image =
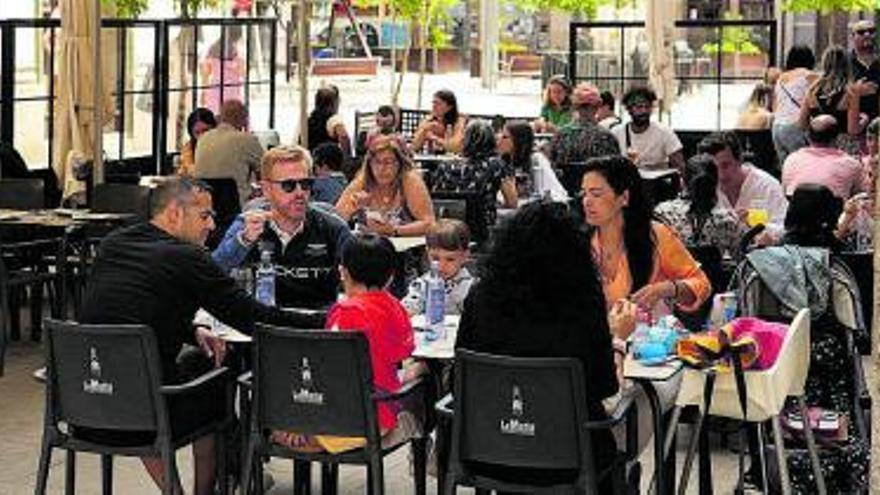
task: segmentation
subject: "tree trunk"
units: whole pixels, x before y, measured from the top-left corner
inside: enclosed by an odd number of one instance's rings
[[[415,21],[411,20],[409,28],[410,36],[408,36],[407,43],[404,48],[403,58],[401,62],[401,70],[398,74],[397,84],[392,97],[392,105],[396,107],[399,105],[399,99],[404,77],[408,71],[410,52],[413,46],[412,39],[412,35],[415,31]]]
[[[416,109],[422,109],[422,97],[427,61],[427,40],[431,21],[430,17],[431,7],[431,0],[425,0],[423,21],[420,27],[421,32],[420,41],[420,57],[419,74],[417,88],[417,100]]]

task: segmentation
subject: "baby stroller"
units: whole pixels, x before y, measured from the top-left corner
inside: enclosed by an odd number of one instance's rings
[[[847,266],[827,249],[784,245],[750,252],[734,274],[731,284],[736,290],[741,315],[758,317],[770,321],[789,321],[802,307],[809,307],[811,316],[810,347],[810,365],[806,385],[806,403],[811,408],[821,408],[822,417],[837,418],[840,430],[837,435],[827,436],[820,443],[819,456],[829,493],[867,493],[869,484],[870,422],[870,399],[867,392],[861,359],[855,343],[866,331],[861,311],[859,289],[854,277]],[[786,442],[787,462],[793,493],[817,493],[808,456],[802,438],[791,428],[791,440]],[[769,481],[777,480],[774,455],[766,455]],[[780,487],[770,485],[771,491],[779,492]]]

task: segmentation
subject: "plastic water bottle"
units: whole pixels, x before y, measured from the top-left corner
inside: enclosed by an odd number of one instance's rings
[[[539,198],[543,197],[544,193],[543,177],[540,165],[537,163],[533,163],[531,168],[532,184],[532,197]]]
[[[270,250],[265,249],[261,252],[260,263],[256,272],[255,290],[256,300],[268,306],[275,306],[276,271],[271,258],[272,254]]]
[[[640,359],[643,349],[650,341],[651,317],[650,311],[641,307],[637,307],[636,312],[636,327],[632,335],[632,344],[633,354],[636,359]]]
[[[443,339],[445,331],[444,325],[445,307],[445,283],[439,272],[439,263],[436,261],[432,261],[427,285],[426,286],[425,313],[427,324],[426,340],[432,340]]]

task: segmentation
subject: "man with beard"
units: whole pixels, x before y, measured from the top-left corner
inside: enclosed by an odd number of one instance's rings
[[[318,309],[326,308],[337,299],[339,287],[337,268],[342,247],[351,237],[348,226],[336,215],[309,204],[314,178],[312,174],[312,158],[307,150],[299,146],[275,147],[264,154],[261,169],[261,184],[264,200],[247,208],[231,225],[213,255],[214,260],[225,269],[259,261],[262,249],[270,249],[277,269],[276,301],[279,306]]]
[[[623,97],[622,101],[630,116],[630,120],[627,124],[614,127],[611,132],[617,140],[623,153],[631,159],[640,169],[651,170],[660,170],[671,168],[682,170],[684,166],[683,146],[674,132],[663,124],[650,120],[657,97],[654,91],[646,86],[636,86],[629,89]]]

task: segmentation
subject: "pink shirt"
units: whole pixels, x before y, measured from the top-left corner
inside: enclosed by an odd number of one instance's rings
[[[829,188],[835,196],[846,199],[862,189],[862,167],[858,160],[836,148],[825,148],[809,146],[801,149],[789,155],[784,164],[782,174],[782,182],[786,195],[791,196],[799,185],[807,183],[821,184]]]

